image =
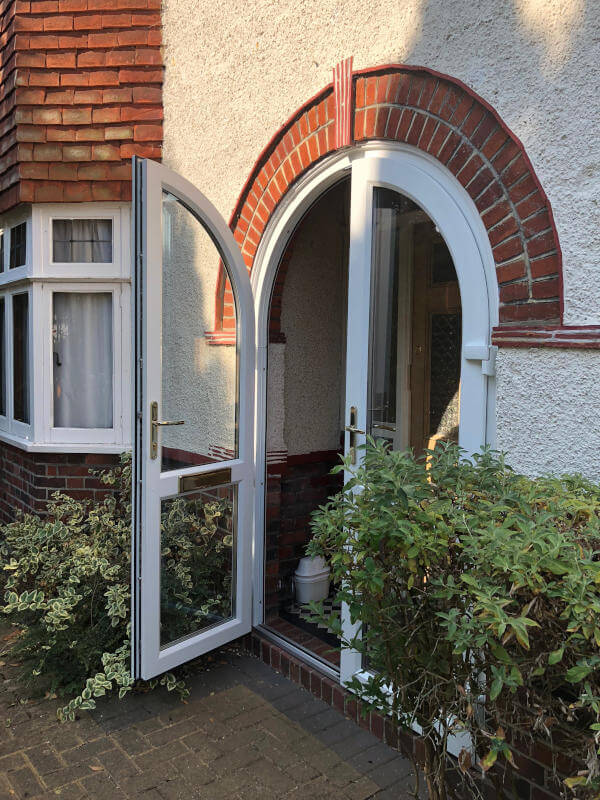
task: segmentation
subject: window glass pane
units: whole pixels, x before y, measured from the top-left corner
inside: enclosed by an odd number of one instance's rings
[[[218,488],[213,488],[161,501],[160,643],[162,648],[180,639],[211,627],[235,616],[235,602],[236,502],[237,488],[234,484]]]
[[[452,282],[457,282],[457,277],[451,255],[444,241],[437,241],[433,243],[432,264],[432,284],[440,284]]]
[[[0,416],[6,416],[6,365],[5,342],[5,300],[3,296],[0,300]]]
[[[0,273],[4,271],[4,252],[5,254],[4,245],[5,241],[4,234],[5,233],[0,233]]]
[[[461,313],[431,313],[430,318],[430,368],[429,413],[429,438],[458,442],[461,356]]]
[[[112,263],[112,220],[92,219],[63,219],[61,220],[53,220],[52,228],[53,234],[53,263]]]
[[[438,440],[456,441],[458,437],[460,394],[461,334],[460,293],[456,273],[450,252],[432,220],[410,199],[390,189],[379,187],[374,189],[372,241],[372,305],[371,309],[368,431],[372,436],[387,439],[395,449],[411,446],[416,454],[433,447]]]
[[[397,427],[397,391],[399,360],[398,348],[399,304],[400,283],[406,271],[406,232],[410,223],[411,215],[419,211],[419,207],[408,198],[389,189],[375,188],[373,198],[372,278],[369,407],[368,423],[371,436],[393,440]]]
[[[24,222],[12,228],[10,232],[10,254],[9,265],[11,269],[25,265],[26,261],[26,223]]]
[[[162,353],[154,354],[158,363],[162,363],[162,393],[158,414],[162,421],[184,421],[184,425],[163,427],[159,431],[163,471],[214,462],[235,457],[237,449],[237,361],[235,304],[219,253],[201,222],[173,195],[163,192]],[[226,297],[227,317],[225,322],[232,346],[213,346],[206,334],[214,326],[215,298],[217,291],[223,291]]]
[[[13,387],[14,419],[29,424],[30,420],[30,389],[29,356],[28,315],[29,299],[28,294],[13,295]]]
[[[110,292],[87,293],[66,293],[58,292],[53,294],[53,374],[54,396],[54,427],[83,428],[113,428],[113,377],[112,296]]]

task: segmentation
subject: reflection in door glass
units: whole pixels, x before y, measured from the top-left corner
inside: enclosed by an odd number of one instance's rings
[[[409,298],[407,278],[410,267],[410,227],[416,216],[423,215],[418,206],[408,198],[392,190],[378,187],[374,189],[373,206],[371,344],[370,349],[369,432],[373,437],[387,439],[396,447],[403,446],[398,442],[401,436],[400,409],[402,405],[402,379],[405,368],[405,355],[399,344],[406,315],[405,305]]]
[[[183,425],[161,427],[159,434],[163,471],[215,462],[237,457],[237,344],[235,300],[218,250],[201,222],[173,195],[163,191],[162,353],[162,398],[158,413],[161,421],[183,421]],[[215,299],[221,297],[223,313],[218,322],[226,336],[215,337],[212,333],[215,326]]]
[[[236,500],[237,486],[229,485],[224,487],[212,488],[163,500],[161,506],[160,641],[162,647],[235,617],[235,602]]]
[[[412,447],[416,455],[433,448],[438,441],[458,441],[461,355],[461,307],[459,286],[452,257],[442,236],[424,211],[409,199],[389,189],[375,187],[373,201],[372,278],[368,430],[373,437],[386,439],[395,450]]]

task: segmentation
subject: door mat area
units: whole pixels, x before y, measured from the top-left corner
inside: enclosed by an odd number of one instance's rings
[[[326,625],[322,623],[318,623],[313,621],[314,616],[309,607],[293,602],[283,607],[280,611],[280,617],[314,636],[334,648],[339,648],[340,644],[338,637],[328,629]],[[330,616],[333,612],[340,614],[340,604],[335,602],[333,598],[329,597],[323,603],[325,615]]]

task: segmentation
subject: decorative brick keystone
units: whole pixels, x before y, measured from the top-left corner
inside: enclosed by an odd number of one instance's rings
[[[333,80],[335,103],[335,135],[336,149],[352,144],[353,87],[352,82],[352,71],[353,57],[351,56],[336,65],[333,70]]]

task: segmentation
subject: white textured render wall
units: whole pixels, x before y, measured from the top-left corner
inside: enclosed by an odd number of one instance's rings
[[[595,480],[600,480],[600,411],[598,398],[600,386],[600,358],[597,351],[578,352],[571,350],[524,350],[515,348],[500,350],[497,365],[497,385],[498,448],[509,452],[508,460],[515,469],[530,474],[566,472],[581,472]]]
[[[165,115],[164,162],[197,184],[228,217],[260,151],[283,122],[310,97],[331,80],[331,66],[352,53],[355,69],[394,62],[424,65],[463,80],[493,106],[522,141],[552,205],[564,256],[565,324],[600,324],[600,237],[598,187],[600,176],[600,105],[597,100],[599,52],[597,0],[404,0],[234,0],[164,0],[163,11],[166,73],[164,92]],[[551,386],[559,363],[575,383],[597,355],[518,350],[500,358],[498,418],[498,443],[511,448],[513,461],[534,468],[539,463],[531,448],[531,437],[511,436],[515,420],[537,413],[541,385]],[[554,414],[537,424],[556,442],[553,469],[567,469],[572,461],[571,440],[598,439],[596,431],[584,425],[586,402],[574,396],[569,410],[566,400],[554,393]],[[569,436],[561,422],[567,414],[570,420]],[[531,380],[529,368],[534,363],[537,380]]]

